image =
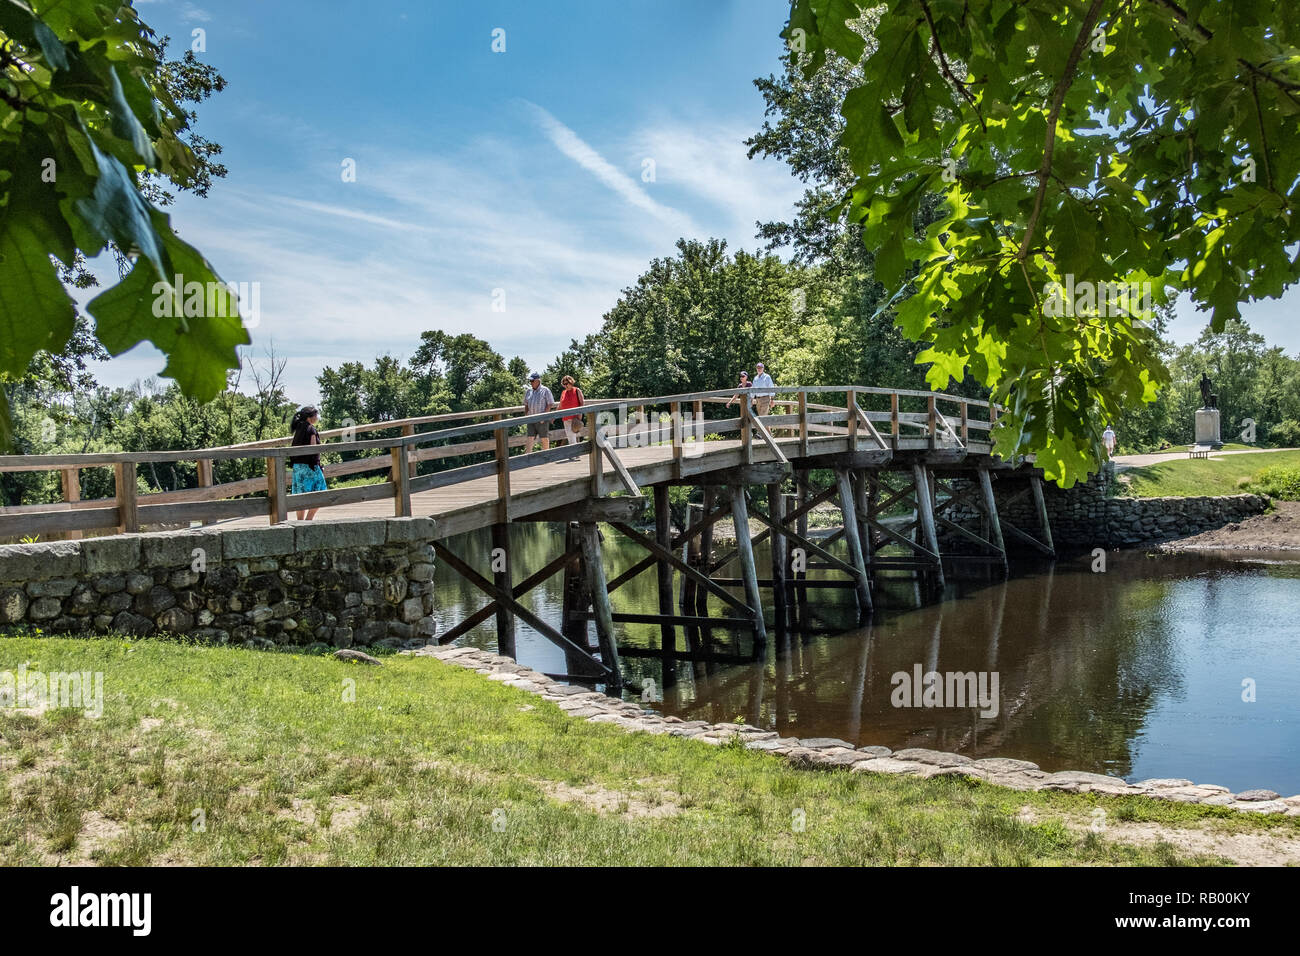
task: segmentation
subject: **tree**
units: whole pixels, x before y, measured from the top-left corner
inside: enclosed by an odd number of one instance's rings
[[[1102,0],[895,0],[864,21],[858,0],[794,0],[784,36],[805,77],[815,76],[830,56],[842,57],[861,71],[840,105],[854,184],[840,197],[848,221],[860,223],[904,334],[923,344],[932,387],[973,375],[1010,409],[994,435],[1000,456],[1033,453],[1048,475],[1068,485],[1097,467],[1102,426],[1132,404],[1152,401],[1167,377],[1145,318],[1173,290],[1184,290],[1220,332],[1247,300],[1278,296],[1300,276],[1300,261],[1286,252],[1300,237],[1300,222],[1292,211],[1300,184],[1300,58],[1291,55],[1300,32],[1300,11],[1261,0],[1109,2]],[[943,215],[916,241],[911,232],[928,194],[943,196]]]
[[[167,87],[179,74],[164,62],[162,48],[130,5],[91,0],[40,2],[0,1],[0,293],[0,375],[22,376],[36,352],[61,353],[75,331],[78,313],[60,278],[111,246],[132,263],[126,277],[88,303],[98,341],[114,356],[147,339],[169,357],[164,374],[176,380],[184,393],[204,402],[223,390],[227,369],[238,367],[237,347],[250,341],[239,319],[237,299],[198,251],[175,235],[168,216],[150,203],[161,179],[204,190],[210,143],[186,134],[189,118]],[[0,394],[0,444],[11,438],[7,400]]]

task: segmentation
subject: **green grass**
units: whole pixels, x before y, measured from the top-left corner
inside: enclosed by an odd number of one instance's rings
[[[1300,468],[1300,451],[1293,450],[1244,455],[1230,455],[1218,460],[1181,458],[1120,472],[1121,476],[1128,479],[1127,494],[1138,497],[1218,495],[1260,491],[1253,484],[1260,472],[1269,467]]]
[[[195,864],[617,864],[621,865],[958,864],[992,865],[1221,863],[1219,859],[1183,856],[1167,844],[1130,846],[1065,825],[1102,805],[1112,819],[1182,823],[1214,830],[1300,832],[1300,820],[1265,820],[1224,810],[1129,798],[1020,793],[960,779],[923,780],[792,768],[770,755],[624,731],[567,717],[549,702],[434,659],[390,655],[381,669],[319,657],[154,641],[0,637],[0,669],[85,670],[104,672],[104,712],[96,719],[67,708],[30,716],[0,707],[0,863]],[[794,832],[792,813],[806,814],[806,831]],[[343,702],[346,680],[355,681],[355,703]],[[1025,806],[1033,807],[1035,823],[1016,818]]]

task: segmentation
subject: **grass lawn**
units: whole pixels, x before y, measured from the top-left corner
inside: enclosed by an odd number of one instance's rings
[[[382,669],[319,657],[147,640],[0,637],[0,670],[102,671],[105,707],[97,719],[67,707],[31,715],[0,707],[0,864],[634,864],[1157,864],[1223,862],[1218,856],[1188,855],[1168,845],[1116,842],[1071,824],[1104,806],[1110,820],[1185,824],[1223,834],[1300,834],[1300,818],[1263,819],[1224,810],[1132,798],[1013,791],[952,778],[925,780],[794,768],[766,754],[626,731],[567,717],[549,702],[428,657],[388,656]],[[796,809],[807,817],[803,833],[791,826]],[[347,680],[355,681],[355,703],[343,700]]]
[[[1122,472],[1120,477],[1128,479],[1127,494],[1138,497],[1222,495],[1256,491],[1252,486],[1242,484],[1242,479],[1252,479],[1264,468],[1274,466],[1300,468],[1300,451],[1291,450],[1245,455],[1230,455],[1218,460],[1180,458]]]

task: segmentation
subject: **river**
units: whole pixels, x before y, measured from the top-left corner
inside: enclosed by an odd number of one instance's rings
[[[679,663],[675,680],[665,682],[659,659],[624,657],[624,672],[634,687],[652,680],[662,699],[649,706],[687,719],[742,720],[792,737],[839,737],[855,744],[933,748],[977,757],[1004,756],[1032,760],[1048,771],[1068,769],[1110,773],[1133,781],[1153,777],[1182,777],[1239,790],[1262,788],[1300,794],[1300,564],[1295,553],[1148,554],[1113,551],[1100,572],[1091,556],[1014,567],[1008,580],[975,566],[968,579],[954,573],[941,600],[925,603],[909,577],[881,575],[872,623],[858,627],[850,591],[819,590],[814,605],[825,625],[817,634],[772,634],[765,660],[740,664]],[[511,529],[515,581],[541,568],[563,548],[563,526],[517,525]],[[975,674],[988,692],[983,707],[978,700],[927,699],[906,684],[925,672]],[[484,604],[484,597],[442,565],[436,577],[440,627],[446,630]],[[520,621],[516,621],[519,662],[546,672],[564,672],[564,653]],[[651,568],[613,594],[615,611],[657,612],[656,573]],[[604,529],[605,569],[610,579],[645,555],[639,547]],[[562,576],[557,575],[523,599],[540,617],[559,626]],[[450,546],[480,568],[487,568],[491,540],[485,532],[457,537]],[[657,649],[658,626],[618,624],[622,644]],[[715,629],[715,650],[749,655],[752,650],[748,634]],[[495,650],[495,627],[488,622],[457,642]],[[722,614],[715,599],[709,613]]]

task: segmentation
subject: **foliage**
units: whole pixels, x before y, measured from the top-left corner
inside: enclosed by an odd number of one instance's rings
[[[1174,458],[1154,464],[1126,470],[1120,474],[1120,485],[1126,488],[1124,494],[1141,497],[1224,495],[1240,493],[1245,488],[1253,491],[1262,471],[1274,467],[1290,469],[1300,468],[1300,451],[1270,451],[1255,454],[1228,455],[1207,459]]]
[[[1295,8],[1253,0],[1106,4],[1101,0],[899,0],[874,8],[868,22],[857,0],[794,0],[784,35],[805,77],[815,76],[831,56],[841,57],[860,71],[842,102],[843,140],[856,181],[842,197],[842,211],[874,250],[876,277],[892,289],[897,321],[908,337],[924,343],[932,387],[972,375],[1010,408],[995,436],[1001,456],[1032,452],[1047,473],[1067,486],[1096,468],[1102,424],[1138,402],[1150,402],[1166,378],[1144,309],[1107,294],[1104,308],[1096,298],[1104,283],[1148,283],[1153,302],[1164,302],[1170,289],[1183,290],[1221,332],[1245,300],[1279,296],[1300,272],[1286,248],[1300,238],[1300,224],[1291,213],[1300,167],[1300,61],[1292,54],[1300,21]],[[919,241],[911,237],[923,204],[932,192],[943,196],[943,212]],[[1085,282],[1090,293],[1067,302],[1054,282],[1070,289]]]
[[[1289,467],[1281,466],[1273,466],[1261,470],[1252,480],[1252,487],[1261,493],[1288,501],[1300,501],[1300,466]]]
[[[128,275],[88,303],[96,337],[110,355],[117,355],[148,339],[169,357],[164,374],[176,380],[184,394],[201,401],[211,399],[225,387],[227,369],[238,367],[236,347],[250,341],[239,320],[237,301],[199,252],[175,235],[168,216],[149,202],[166,199],[157,183],[163,179],[205,192],[212,144],[185,134],[190,118],[167,87],[185,71],[168,71],[161,46],[130,5],[99,0],[0,0],[0,249],[0,376],[23,376],[37,352],[60,354],[76,331],[77,310],[61,279],[82,269],[84,261],[111,247],[132,262]],[[205,288],[201,303],[169,285],[177,274]],[[0,393],[0,444],[10,438],[7,402]],[[167,303],[169,315],[155,315],[155,302]],[[189,92],[201,95],[203,82]]]

